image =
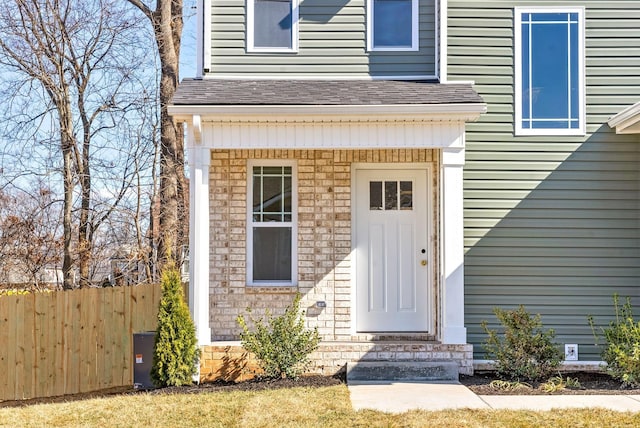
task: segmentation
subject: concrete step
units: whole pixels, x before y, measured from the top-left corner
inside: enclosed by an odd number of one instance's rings
[[[357,362],[347,363],[347,382],[354,381],[458,381],[458,366],[455,362],[447,361],[375,361]]]

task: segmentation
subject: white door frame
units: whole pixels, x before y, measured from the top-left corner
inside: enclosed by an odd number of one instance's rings
[[[435,245],[434,228],[434,216],[433,169],[431,164],[427,163],[352,163],[351,168],[351,240],[352,244],[351,255],[351,328],[352,334],[358,334],[357,327],[357,291],[356,282],[357,278],[356,239],[356,228],[354,224],[357,217],[356,192],[356,178],[358,170],[406,170],[410,169],[426,171],[426,195],[422,195],[426,200],[426,224],[428,252],[429,256],[426,275],[427,283],[423,286],[427,287],[427,300],[426,305],[429,313],[428,328],[424,333],[436,335],[435,322],[437,315],[435,301],[436,288],[434,284],[434,266],[437,261],[437,249]]]

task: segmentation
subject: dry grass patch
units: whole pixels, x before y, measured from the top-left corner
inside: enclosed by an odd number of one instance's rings
[[[456,427],[536,427],[543,426],[566,427],[619,427],[640,426],[640,414],[624,413],[597,409],[589,410],[567,410],[548,412],[473,410],[442,411],[436,412],[414,411],[394,415],[373,411],[353,411],[346,385],[318,388],[297,388],[261,391],[219,392],[196,394],[149,394],[141,393],[65,403],[42,404],[17,408],[0,408],[0,427],[79,427],[127,427],[138,426],[161,427],[321,427],[421,427],[429,426]]]

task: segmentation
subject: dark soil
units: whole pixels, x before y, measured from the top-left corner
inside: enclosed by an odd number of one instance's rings
[[[233,382],[219,381],[190,386],[161,388],[148,391],[152,394],[194,394],[206,392],[231,391],[260,391],[270,389],[277,389],[301,387],[324,387],[342,384],[346,381],[343,374],[339,374],[332,377],[316,375],[302,376],[297,379],[262,379],[258,378],[241,382]]]
[[[460,375],[460,382],[475,393],[481,395],[589,395],[640,394],[640,388],[630,388],[626,387],[619,381],[612,378],[608,374],[600,373],[580,372],[563,374],[563,378],[570,377],[578,380],[580,384],[580,388],[567,388],[551,392],[546,392],[540,388],[541,382],[526,382],[532,388],[519,388],[516,390],[504,390],[495,388],[489,385],[494,380],[499,379],[494,372],[488,372],[484,373],[477,373],[472,376]]]
[[[137,390],[132,387],[117,387],[93,392],[43,398],[9,401],[0,401],[0,407],[19,407],[37,404],[68,402],[110,396],[144,393],[155,394],[193,394],[224,391],[258,391],[270,389],[276,389],[300,387],[323,387],[343,384],[346,380],[343,372],[334,376],[321,376],[317,375],[303,376],[297,379],[257,379],[241,382],[231,382],[219,381],[188,386],[159,388],[151,390]]]

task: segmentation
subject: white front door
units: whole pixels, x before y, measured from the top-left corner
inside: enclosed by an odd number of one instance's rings
[[[356,328],[358,332],[430,332],[431,322],[429,291],[429,265],[432,257],[428,240],[427,187],[427,169],[356,169],[355,220],[356,288]]]

